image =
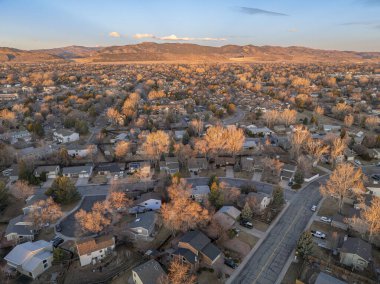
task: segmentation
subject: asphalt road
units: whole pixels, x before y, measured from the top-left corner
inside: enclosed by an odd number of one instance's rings
[[[79,232],[80,232],[80,228],[76,228],[77,223],[75,219],[75,213],[81,209],[82,209],[88,212],[92,210],[93,204],[99,201],[103,201],[106,197],[106,195],[100,195],[96,196],[85,196],[79,208],[75,211],[69,215],[64,218],[60,223],[62,230],[60,233],[68,237],[76,237]]]
[[[318,204],[322,197],[319,192],[320,183],[326,181],[327,177],[322,178],[313,182],[307,186],[300,192],[293,197],[289,206],[257,250],[251,256],[247,263],[237,271],[235,271],[235,275],[228,283],[241,284],[248,283],[271,284],[275,283],[278,277],[296,245],[299,237],[305,228],[313,214],[310,209],[313,204]]]
[[[224,126],[225,125],[233,125],[239,122],[243,119],[245,115],[245,111],[239,108],[236,108],[236,110],[234,114],[233,115],[222,120]]]

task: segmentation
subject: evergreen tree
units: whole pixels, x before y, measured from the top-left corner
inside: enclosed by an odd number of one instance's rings
[[[77,200],[80,199],[80,195],[81,196],[73,182],[67,177],[57,177],[53,182],[52,186],[45,192],[46,195],[52,197],[54,201],[60,204],[68,204]]]
[[[284,194],[283,189],[279,186],[278,186],[273,189],[272,198],[273,198],[272,203],[275,208],[277,208],[284,204]]]
[[[304,181],[304,175],[302,171],[297,171],[295,174],[294,178],[294,182],[297,184],[302,185]]]
[[[311,233],[308,231],[306,231],[302,233],[298,241],[296,250],[296,254],[305,260],[309,256],[311,255],[313,248],[313,239]]]
[[[242,219],[247,220],[251,220],[253,216],[253,214],[252,210],[249,205],[248,202],[246,202],[242,211],[241,214]]]

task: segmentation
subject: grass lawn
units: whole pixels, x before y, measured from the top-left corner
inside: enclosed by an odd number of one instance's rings
[[[98,176],[91,177],[89,181],[89,183],[100,184],[107,183],[108,179],[107,176],[103,175],[96,175]]]
[[[246,171],[241,171],[239,172],[235,172],[234,175],[235,178],[246,179],[251,180],[253,175],[254,174]]]
[[[15,217],[22,214],[22,208],[25,207],[25,203],[24,200],[14,198],[12,195],[9,195],[9,198],[7,202],[9,205],[1,212],[0,217],[0,222],[6,222]]]
[[[225,177],[226,173],[225,168],[216,168],[218,169],[207,170],[203,170],[199,172],[199,176],[204,177],[210,177],[216,175],[218,177]]]
[[[297,278],[302,265],[301,263],[292,263],[290,266],[281,283],[284,284],[292,284],[296,283]]]
[[[240,230],[239,235],[237,238],[246,243],[252,248],[253,248],[259,239],[254,236],[247,233],[243,231],[241,231]]]
[[[198,277],[198,283],[201,284],[221,283],[222,283],[217,277],[215,273],[207,271],[202,271]]]
[[[318,212],[318,215],[321,216],[332,216],[338,213],[339,208],[338,207],[338,200],[333,198],[327,197],[323,202]]]
[[[266,232],[269,226],[269,225],[265,223],[258,220],[254,219],[252,223],[254,228],[263,232]]]
[[[47,241],[52,240],[55,235],[54,228],[47,228],[42,230],[41,231],[38,235],[37,238],[39,240],[45,240]]]

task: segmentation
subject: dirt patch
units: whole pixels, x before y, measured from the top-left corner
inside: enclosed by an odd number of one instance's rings
[[[249,245],[251,249],[253,248],[259,239],[254,236],[247,233],[243,231],[240,231],[238,237],[236,238],[243,242]]]
[[[333,198],[326,198],[323,202],[318,212],[318,215],[321,216],[332,216],[338,213],[339,208],[338,207],[338,200]]]
[[[269,226],[269,224],[267,224],[259,220],[255,219],[252,222],[254,228],[263,232],[266,232]]]
[[[231,251],[237,253],[242,260],[249,252],[251,250],[250,245],[245,242],[244,242],[238,238],[233,238],[235,239],[227,239],[218,241],[218,244],[228,251]]]
[[[298,263],[292,263],[286,273],[281,283],[284,284],[294,284],[298,278],[298,277],[302,264]]]
[[[225,168],[215,168],[217,169],[209,170],[203,170],[199,172],[199,176],[204,177],[210,177],[214,176],[221,177],[225,177],[226,173],[226,172]]]
[[[244,179],[252,180],[250,179],[252,179],[253,173],[252,173],[245,171],[241,171],[239,172],[235,172],[234,175],[235,178]]]
[[[202,271],[198,277],[198,283],[201,284],[207,284],[214,283],[218,284],[219,283],[223,283],[222,281],[218,279],[214,272],[204,271]]]

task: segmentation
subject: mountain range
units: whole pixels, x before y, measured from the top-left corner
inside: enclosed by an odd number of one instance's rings
[[[235,45],[227,45],[219,47],[204,46],[195,44],[183,43],[161,43],[146,42],[138,44],[120,46],[100,47],[69,46],[60,48],[33,50],[23,50],[5,47],[0,47],[0,62],[17,63],[62,62],[99,63],[138,62],[251,62],[292,62],[296,63],[315,62],[330,62],[335,63],[342,62],[380,62],[380,52],[368,52],[325,50],[294,46],[289,47],[269,46],[261,46],[247,45],[243,46]]]

